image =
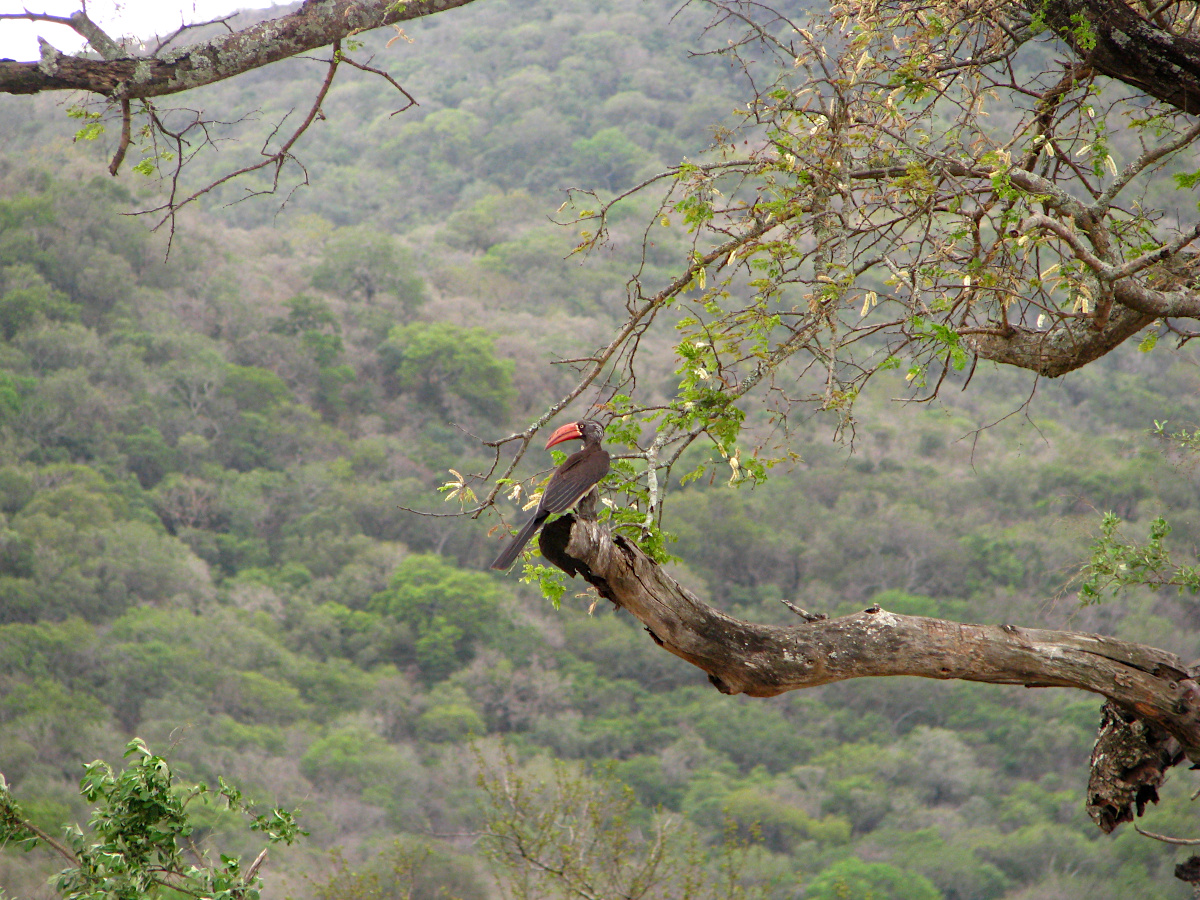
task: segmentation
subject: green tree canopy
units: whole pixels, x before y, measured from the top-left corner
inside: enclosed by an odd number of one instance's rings
[[[503,420],[515,396],[512,380],[514,362],[496,357],[492,337],[483,328],[463,328],[447,322],[396,325],[379,348],[381,362],[392,376],[399,391],[411,394],[421,403],[442,414],[463,410],[491,420]]]
[[[823,871],[809,883],[804,894],[805,900],[944,900],[940,891],[924,876],[884,863],[867,863],[854,856],[836,863]]]
[[[397,568],[391,578],[388,589],[372,597],[369,610],[392,617],[411,627],[416,637],[416,662],[422,678],[429,682],[439,681],[469,662],[477,646],[491,644],[509,629],[502,606],[503,593],[488,575],[460,570],[443,558],[435,555],[408,556]]]
[[[356,298],[372,304],[378,294],[390,294],[410,313],[425,301],[425,283],[415,272],[415,263],[410,252],[396,244],[393,236],[362,226],[338,228],[327,240],[322,250],[321,261],[312,272],[313,287],[348,298]]]

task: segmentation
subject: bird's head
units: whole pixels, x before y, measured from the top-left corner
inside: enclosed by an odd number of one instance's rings
[[[562,426],[553,432],[545,445],[547,449],[555,445],[569,440],[580,439],[588,443],[598,443],[603,436],[605,426],[594,420],[579,420]]]

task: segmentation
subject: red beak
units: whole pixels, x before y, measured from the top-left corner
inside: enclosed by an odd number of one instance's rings
[[[552,446],[562,442],[574,439],[582,439],[582,433],[577,422],[572,422],[558,428],[550,437],[545,446],[547,450]]]

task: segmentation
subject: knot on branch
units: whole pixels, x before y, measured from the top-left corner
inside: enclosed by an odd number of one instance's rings
[[[1050,378],[1059,377],[1083,366],[1104,355],[1155,320],[1159,315],[1121,306],[1113,310],[1104,327],[1096,329],[1090,321],[1080,323],[1076,321],[1060,324],[1046,331],[1022,327],[1011,327],[966,335],[967,343],[980,358],[1031,370]]]
[[[64,55],[43,38],[39,36],[38,40],[40,55],[38,69],[46,75],[52,77],[58,74],[60,66],[59,61],[64,58]]]
[[[1167,769],[1179,763],[1184,755],[1180,744],[1164,728],[1123,709],[1110,701],[1102,707],[1102,720],[1092,754],[1087,799],[1087,812],[1101,830],[1109,834],[1121,823],[1142,816],[1148,803],[1158,803],[1158,789],[1165,779]]]

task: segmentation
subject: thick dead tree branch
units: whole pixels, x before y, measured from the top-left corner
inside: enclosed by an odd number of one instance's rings
[[[45,43],[41,60],[28,62],[0,60],[0,93],[29,94],[52,90],[83,90],[115,100],[142,99],[171,95],[242,74],[259,67],[320,48],[351,35],[467,5],[474,0],[409,0],[400,4],[386,0],[308,0],[291,13],[179,49],[166,50],[153,57],[128,57],[96,60],[62,54]]]
[[[684,589],[626,538],[612,535],[598,522],[567,515],[543,529],[541,544],[551,561],[573,575],[578,572],[605,597],[637,618],[660,646],[705,671],[719,691],[765,697],[853,678],[901,675],[1036,687],[1068,687],[1106,696],[1125,730],[1139,720],[1140,750],[1132,751],[1119,734],[1098,749],[1090,795],[1101,808],[1093,815],[1106,830],[1133,816],[1127,810],[1155,799],[1163,770],[1184,758],[1200,759],[1200,686],[1179,658],[1168,652],[1099,635],[1001,625],[977,625],[895,614],[875,607],[854,615],[787,626],[766,626],[740,621],[712,608]],[[1138,765],[1123,765],[1137,755]]]
[[[1064,42],[1097,71],[1134,87],[1189,114],[1200,113],[1200,41],[1193,33],[1177,33],[1146,17],[1137,5],[1118,0],[1056,0],[1049,2],[1034,1],[1025,4],[1032,13],[1042,16]]]

